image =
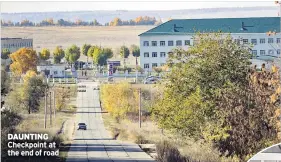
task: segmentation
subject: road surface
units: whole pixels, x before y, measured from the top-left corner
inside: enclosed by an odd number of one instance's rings
[[[124,143],[118,140],[114,140],[110,137],[109,132],[105,129],[102,117],[99,99],[99,91],[94,89],[98,83],[94,82],[80,82],[77,86],[86,85],[86,88],[77,88],[80,89],[86,89],[86,92],[78,92],[77,97],[77,109],[76,124],[82,122],[87,124],[87,130],[76,130],[74,136],[74,140],[72,144],[68,153],[67,162],[79,161],[80,162],[155,162],[152,158],[140,149],[138,145],[130,143]]]

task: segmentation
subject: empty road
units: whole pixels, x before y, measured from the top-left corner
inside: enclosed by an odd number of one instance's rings
[[[74,135],[74,139],[72,144],[68,153],[67,162],[79,161],[80,162],[144,162],[152,162],[154,161],[151,157],[141,150],[137,144],[128,143],[124,143],[120,141],[112,139],[109,134],[109,132],[105,129],[102,117],[100,104],[99,99],[99,91],[94,89],[99,84],[95,82],[80,82],[77,86],[85,85],[85,88],[77,88],[80,89],[85,89],[87,92],[78,92],[77,97],[77,114],[76,119],[76,124],[82,122],[87,124],[87,130],[76,130]]]

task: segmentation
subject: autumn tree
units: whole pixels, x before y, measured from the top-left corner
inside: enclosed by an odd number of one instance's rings
[[[41,52],[39,52],[39,57],[41,60],[45,60],[45,61],[49,59],[50,57],[50,53],[49,49],[43,48]]]
[[[110,26],[118,26],[122,25],[122,20],[121,19],[116,17],[115,19],[114,17],[114,20],[110,22]]]
[[[10,57],[12,61],[12,63],[10,66],[11,71],[15,74],[18,75],[24,74],[25,73],[29,70],[31,70],[36,71],[36,67],[38,62],[38,58],[36,53],[37,52],[32,49],[28,48],[22,48],[17,51],[11,54]]]
[[[66,52],[65,53],[65,58],[68,63],[72,65],[74,63],[80,58],[80,48],[78,46],[74,45],[70,46],[72,47],[67,48]]]
[[[21,93],[21,96],[23,100],[23,104],[25,108],[28,112],[30,114],[33,112],[38,112],[39,110],[41,99],[45,94],[45,90],[47,87],[47,85],[43,83],[43,78],[38,76],[32,76],[25,82]]]
[[[6,48],[3,48],[1,52],[1,59],[8,59],[10,54],[11,54],[10,50]]]
[[[134,44],[130,46],[130,50],[132,54],[136,59],[136,65],[138,65],[138,60],[137,59],[140,55],[140,49],[136,44],[135,46]]]
[[[153,107],[152,111],[154,118],[158,123],[160,127],[168,129],[185,137],[190,137],[196,139],[203,139],[213,143],[216,148],[230,156],[238,156],[243,161],[247,161],[248,156],[277,141],[277,132],[280,132],[277,117],[281,114],[277,113],[280,105],[280,80],[279,76],[272,72],[257,72],[250,68],[250,61],[251,56],[250,49],[246,46],[238,45],[228,36],[220,34],[198,34],[195,36],[197,43],[186,51],[182,49],[175,49],[169,56],[167,63],[171,71],[164,77],[168,80],[164,83],[164,92]]]
[[[57,64],[61,62],[61,60],[65,55],[64,51],[61,47],[57,46],[54,51],[53,53],[54,63],[56,63]]]

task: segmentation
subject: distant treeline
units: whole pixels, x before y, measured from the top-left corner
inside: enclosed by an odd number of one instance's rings
[[[69,21],[62,19],[60,19],[55,22],[52,17],[48,19],[44,20],[38,23],[35,23],[26,19],[21,21],[22,22],[16,22],[1,20],[1,26],[102,26],[101,22],[100,24],[95,18],[93,21],[83,21],[79,19],[73,22],[74,21]],[[140,25],[158,25],[162,23],[161,20],[157,21],[155,17],[151,17],[145,16],[144,17],[140,16],[135,19],[128,20],[123,21],[119,18],[118,17],[113,19],[111,22],[103,24],[105,25],[103,26],[121,26]]]

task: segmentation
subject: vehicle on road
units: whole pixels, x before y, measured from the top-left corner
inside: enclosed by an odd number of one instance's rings
[[[87,125],[84,123],[79,123],[78,125],[78,129],[76,130],[84,129],[82,130],[87,130]]]
[[[147,77],[144,81],[144,84],[156,84],[159,80],[160,82],[160,77],[156,76],[151,76]]]
[[[107,79],[108,82],[113,82],[114,81],[114,77],[113,76],[109,76]]]

